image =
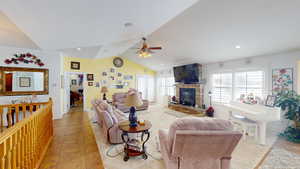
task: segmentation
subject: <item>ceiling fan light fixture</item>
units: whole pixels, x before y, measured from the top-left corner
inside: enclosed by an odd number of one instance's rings
[[[147,52],[141,52],[140,51],[139,56],[143,58],[147,58],[151,57],[151,54]]]

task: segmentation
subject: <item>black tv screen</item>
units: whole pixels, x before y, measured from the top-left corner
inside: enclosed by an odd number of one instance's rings
[[[178,66],[173,68],[174,75],[175,79],[175,82],[189,84],[195,83],[199,83],[199,72],[200,72],[199,68],[199,64],[189,64],[191,65]]]

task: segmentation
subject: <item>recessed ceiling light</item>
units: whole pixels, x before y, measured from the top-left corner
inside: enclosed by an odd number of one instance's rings
[[[133,26],[133,23],[129,22],[127,22],[123,25],[126,27],[129,27]]]
[[[242,47],[238,45],[235,46],[236,49],[240,49]]]
[[[78,51],[82,50],[80,49],[82,48],[77,48]]]

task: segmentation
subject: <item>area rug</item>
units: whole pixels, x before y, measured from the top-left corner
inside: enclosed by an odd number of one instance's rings
[[[277,147],[273,148],[259,169],[300,169],[300,155],[286,150],[282,148],[278,148]]]
[[[261,165],[259,169],[300,169],[300,144],[287,141],[285,138],[281,138],[276,141],[276,142],[271,150]]]
[[[158,149],[158,129],[168,129],[171,124],[178,118],[186,117],[183,114],[177,113],[172,112],[168,109],[161,106],[151,106],[147,112],[138,113],[138,118],[151,121],[152,127],[150,131],[151,135],[150,139],[146,145],[149,156],[147,160],[143,160],[141,157],[131,158],[126,162],[123,161],[122,145],[113,146],[107,144],[98,125],[94,123],[91,123],[102,158],[106,169],[165,169],[165,167],[160,153]],[[244,140],[241,140],[234,152],[232,158],[231,169],[254,169],[258,165],[269,150],[277,138],[277,133],[272,132],[268,132],[267,145],[263,146],[258,144],[250,137]]]

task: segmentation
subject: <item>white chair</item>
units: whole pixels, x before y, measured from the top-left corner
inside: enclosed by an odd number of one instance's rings
[[[255,140],[259,139],[258,138],[258,126],[256,122],[247,118],[244,116],[237,114],[232,113],[234,112],[230,112],[230,115],[229,120],[233,122],[235,124],[234,127],[235,125],[235,130],[237,130],[236,125],[240,126],[242,128],[243,138],[245,140],[247,135],[249,135],[250,131],[249,129],[253,129],[255,130],[254,133]]]

